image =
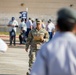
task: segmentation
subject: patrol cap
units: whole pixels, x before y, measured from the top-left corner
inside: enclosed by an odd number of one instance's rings
[[[76,23],[76,11],[74,9],[70,8],[63,8],[59,10],[57,14],[58,15],[58,19],[63,19],[68,21],[72,23]]]
[[[41,20],[39,19],[37,19],[37,23],[41,23]]]

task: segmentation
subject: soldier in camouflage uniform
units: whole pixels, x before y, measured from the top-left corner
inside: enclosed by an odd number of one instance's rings
[[[29,45],[30,45],[29,58],[29,70],[30,70],[33,63],[35,59],[37,52],[40,48],[43,43],[48,41],[49,40],[49,36],[48,32],[44,29],[42,28],[41,24],[41,20],[38,20],[37,23],[37,27],[36,28],[31,30],[29,33],[29,35],[27,39],[25,47],[26,46],[25,50],[28,51]]]

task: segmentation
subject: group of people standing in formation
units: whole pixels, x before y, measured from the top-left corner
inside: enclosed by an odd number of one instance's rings
[[[59,10],[57,14],[58,18],[57,19],[57,23],[56,27],[52,22],[50,18],[46,26],[44,22],[42,22],[44,21],[39,19],[33,20],[30,18],[27,20],[23,18],[21,18],[21,23],[19,26],[18,23],[13,16],[12,19],[9,23],[8,25],[10,28],[10,45],[12,45],[12,40],[14,40],[14,45],[16,45],[15,41],[16,35],[16,27],[19,27],[20,29],[20,33],[19,37],[20,43],[21,45],[24,41],[25,43],[25,50],[27,53],[29,48],[30,48],[29,55],[29,68],[27,74],[27,75],[75,75],[76,73],[76,45],[75,47],[76,41],[76,36],[75,38],[76,30],[76,11],[73,10],[69,8],[63,8]],[[36,61],[34,60],[36,59]],[[34,62],[35,61],[35,64]],[[31,74],[30,73],[31,71]]]

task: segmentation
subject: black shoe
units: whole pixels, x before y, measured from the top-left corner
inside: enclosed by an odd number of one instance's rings
[[[28,73],[27,71],[26,75],[30,75],[29,71]]]

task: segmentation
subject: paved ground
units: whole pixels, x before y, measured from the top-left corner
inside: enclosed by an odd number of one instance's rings
[[[25,51],[25,49],[24,49],[25,46],[24,45],[19,45],[17,42],[16,46],[9,46],[9,47],[6,53],[2,53],[0,52],[0,75],[26,75],[27,69],[28,69],[28,53]],[[7,40],[8,38],[6,37],[6,39],[5,39],[5,37],[2,37],[0,36],[0,38],[3,38],[3,40],[5,40],[6,42],[9,41]],[[7,40],[7,41],[6,40]]]

